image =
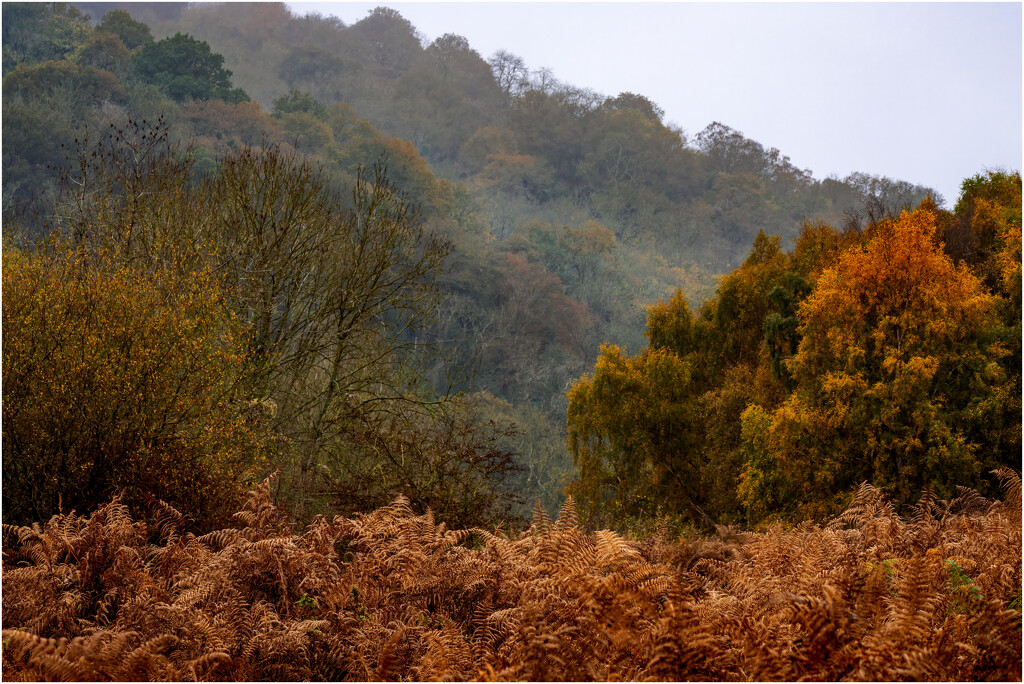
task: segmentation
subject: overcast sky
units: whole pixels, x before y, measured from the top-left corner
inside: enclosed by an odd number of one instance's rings
[[[713,121],[720,121],[768,147],[778,147],[797,167],[810,169],[817,179],[859,171],[905,180],[937,189],[952,207],[963,179],[989,168],[1021,169],[1022,153],[1022,5],[1018,3],[713,3],[383,2],[288,2],[297,15],[316,10],[354,24],[379,4],[397,9],[422,35],[426,44],[445,33],[461,34],[485,59],[501,48],[521,56],[531,69],[549,67],[558,80],[613,96],[625,90],[644,95],[664,109],[666,119],[693,136]]]

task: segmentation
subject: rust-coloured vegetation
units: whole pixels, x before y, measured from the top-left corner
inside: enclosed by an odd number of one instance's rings
[[[639,543],[605,530],[582,530],[571,498],[554,522],[539,509],[527,531],[514,536],[477,529],[449,530],[428,512],[417,516],[404,497],[367,515],[317,519],[297,535],[271,499],[270,479],[254,491],[236,519],[244,526],[194,537],[180,513],[156,501],[148,522],[135,521],[117,499],[87,517],[66,513],[30,527],[4,526],[3,583],[3,678],[10,681],[47,679],[348,680],[719,680],[1019,680],[1021,675],[1021,479],[1014,471],[1000,470],[1005,501],[990,501],[967,489],[951,502],[924,495],[911,518],[899,518],[879,490],[864,484],[846,512],[822,525],[804,523],[788,531],[778,526],[761,533],[729,533],[713,540],[670,540],[664,532]]]

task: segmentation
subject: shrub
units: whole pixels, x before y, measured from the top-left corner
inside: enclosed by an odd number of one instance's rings
[[[90,258],[75,250],[55,248],[31,254],[8,249],[3,255],[3,521],[45,520],[61,509],[89,510],[119,491],[127,504],[138,505],[147,493],[170,501],[200,521],[211,523],[236,506],[248,475],[261,464],[260,406],[247,403],[241,390],[246,370],[240,348],[242,329],[224,306],[220,292],[207,273],[178,276],[172,268],[146,276],[126,265],[114,266],[102,253]]]

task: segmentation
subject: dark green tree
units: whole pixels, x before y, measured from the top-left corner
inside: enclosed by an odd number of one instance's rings
[[[322,121],[327,119],[327,109],[325,105],[310,94],[293,88],[287,93],[274,101],[273,113],[279,115],[300,112],[309,114]]]
[[[106,102],[123,103],[124,89],[111,72],[61,59],[33,65],[20,64],[3,78],[3,150],[4,184],[3,193],[6,209],[8,200],[16,199],[20,201],[46,192],[56,178],[55,168],[64,163],[66,154],[62,146],[71,147],[87,121],[93,118],[101,105]]]
[[[4,75],[20,64],[31,64],[43,61],[68,59],[85,42],[90,32],[88,25],[89,16],[81,12],[73,6],[60,2],[46,3],[3,3],[2,15],[3,71]]]
[[[234,103],[248,101],[248,96],[241,88],[232,88],[230,71],[223,67],[224,56],[212,52],[208,44],[184,34],[178,33],[174,36],[145,46],[133,59],[136,74],[143,80],[158,86],[173,99],[179,101],[190,99],[219,99]]]

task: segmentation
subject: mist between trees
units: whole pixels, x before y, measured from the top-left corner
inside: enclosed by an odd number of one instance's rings
[[[484,60],[463,37],[448,34],[425,46],[401,14],[381,7],[350,27],[329,16],[296,17],[281,5],[4,4],[4,520],[43,520],[60,508],[86,510],[120,492],[136,510],[150,495],[172,501],[206,527],[223,522],[248,487],[279,467],[275,493],[298,521],[330,509],[348,513],[384,505],[398,492],[452,524],[517,524],[538,500],[552,514],[572,491],[585,522],[644,532],[666,515],[680,528],[801,519],[840,511],[863,479],[883,486],[902,506],[928,486],[947,496],[960,484],[989,491],[995,466],[1020,467],[1019,173],[991,171],[969,179],[952,211],[925,187],[864,174],[822,179],[720,122],[691,137],[641,94],[602,95],[567,84],[504,50]]]

